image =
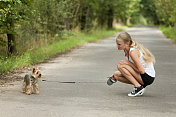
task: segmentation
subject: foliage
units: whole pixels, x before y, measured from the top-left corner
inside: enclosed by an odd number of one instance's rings
[[[29,7],[32,1],[33,0],[1,0],[0,3],[0,33],[3,34],[7,34],[7,39],[8,39],[7,43],[8,47],[8,54],[9,56],[14,53],[16,49],[15,38],[15,26],[17,23],[30,17],[30,13],[32,13]],[[5,44],[4,42],[3,45]],[[2,40],[1,42],[3,42]]]
[[[173,40],[176,40],[176,32],[175,28],[171,27],[172,26],[167,27],[163,25],[159,26],[159,29],[169,38]]]
[[[1,0],[0,3],[0,24],[1,30],[0,28],[0,33],[14,33],[14,26],[13,28],[12,23],[14,24],[18,22],[20,22],[25,19],[30,18],[28,17],[30,13],[30,10],[32,10],[28,7],[32,1],[33,0]]]
[[[176,23],[176,1],[174,0],[141,0],[140,5],[141,3],[141,8],[140,8],[143,15],[143,16],[147,18],[149,22],[153,22],[153,23],[158,25],[162,24],[163,25],[170,26],[174,27]]]
[[[140,5],[140,10],[142,15],[146,18],[148,23],[151,24],[152,24],[152,23],[157,25],[159,23],[156,12],[156,8],[153,0],[141,0]]]
[[[114,19],[120,19],[124,24],[128,24],[132,21],[135,22],[135,18],[139,11],[139,0],[132,0],[134,1],[126,0],[77,0],[24,0],[0,0],[0,33],[6,34],[8,39],[1,39],[0,43],[3,43],[0,48],[3,50],[7,49],[7,51],[13,53],[20,54],[24,52],[29,49],[33,49],[38,46],[33,47],[37,43],[37,45],[46,46],[49,44],[53,43],[58,40],[62,39],[66,29],[68,31],[75,29],[75,28],[79,30],[88,32],[98,27],[106,27],[109,29],[113,29],[113,23]]]
[[[161,23],[166,25],[169,26],[169,25],[174,26],[176,21],[176,1],[174,0],[154,0],[155,5],[157,9],[156,10],[157,15],[159,20]]]
[[[24,53],[20,56],[13,56],[6,58],[0,56],[0,72],[11,70],[25,66],[26,66],[40,62],[41,62],[55,55],[60,52],[63,52],[72,48],[83,44],[87,42],[97,41],[97,40],[110,36],[114,34],[118,31],[121,31],[125,29],[127,27],[119,27],[119,28],[114,30],[110,30],[100,29],[94,30],[88,33],[74,32],[71,33],[73,34],[66,38],[69,38],[65,40],[61,40],[54,43],[45,47],[40,48],[33,50],[29,50]]]

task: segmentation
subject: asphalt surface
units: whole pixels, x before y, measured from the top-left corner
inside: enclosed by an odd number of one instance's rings
[[[117,50],[115,40],[117,34],[113,36],[100,41],[86,44],[66,54],[61,55],[47,63],[41,64],[37,66],[40,67],[43,77],[39,82],[40,94],[38,95],[26,95],[20,92],[21,91],[22,81],[14,82],[14,86],[0,87],[0,117],[130,117],[175,117],[176,115],[176,74],[176,46],[170,40],[166,39],[162,33],[157,28],[153,27],[138,26],[127,30],[127,31],[134,39],[148,48],[155,56],[157,61],[155,66],[156,72],[156,78],[153,84],[146,88],[144,95],[141,97],[128,97],[127,94],[133,90],[133,86],[118,82],[112,86],[107,86],[106,82],[107,78],[106,77],[111,75],[116,70],[116,66],[119,60],[125,59],[123,52]]]

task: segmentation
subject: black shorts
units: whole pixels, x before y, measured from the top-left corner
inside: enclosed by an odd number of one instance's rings
[[[148,73],[143,73],[145,74],[140,74],[141,77],[144,83],[144,88],[148,85],[152,84],[155,78],[156,77],[152,77],[147,74]]]

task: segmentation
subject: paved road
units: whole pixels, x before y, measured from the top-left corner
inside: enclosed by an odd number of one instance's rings
[[[176,74],[176,49],[175,45],[165,38],[161,32],[156,27],[149,27],[139,26],[126,30],[131,34],[133,38],[147,47],[152,51],[156,58],[157,62],[155,67],[157,75],[154,84],[146,88],[145,94],[141,97],[128,97],[127,94],[133,89],[132,85],[123,84],[119,82],[112,86],[111,87],[106,85],[106,77],[112,74],[116,69],[116,65],[120,59],[124,59],[124,54],[116,49],[115,39],[116,35],[95,43],[89,43],[71,52],[60,56],[50,62],[39,65],[43,74],[43,81],[39,81],[40,89],[40,95],[30,95],[30,96],[20,93],[22,81],[14,83],[14,86],[5,87],[5,88],[0,87],[0,117],[129,117],[127,116],[134,117],[175,117],[176,115]]]

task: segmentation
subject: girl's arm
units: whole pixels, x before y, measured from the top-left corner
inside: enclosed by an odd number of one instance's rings
[[[139,58],[140,56],[140,55],[139,51],[135,49],[134,51],[133,49],[130,53],[130,56],[134,62],[137,69],[140,74],[144,74],[145,72],[145,71],[141,63]],[[131,64],[132,64],[132,63],[131,62]],[[133,63],[133,65],[134,65],[134,64]],[[130,66],[131,66],[131,65],[130,64]]]

